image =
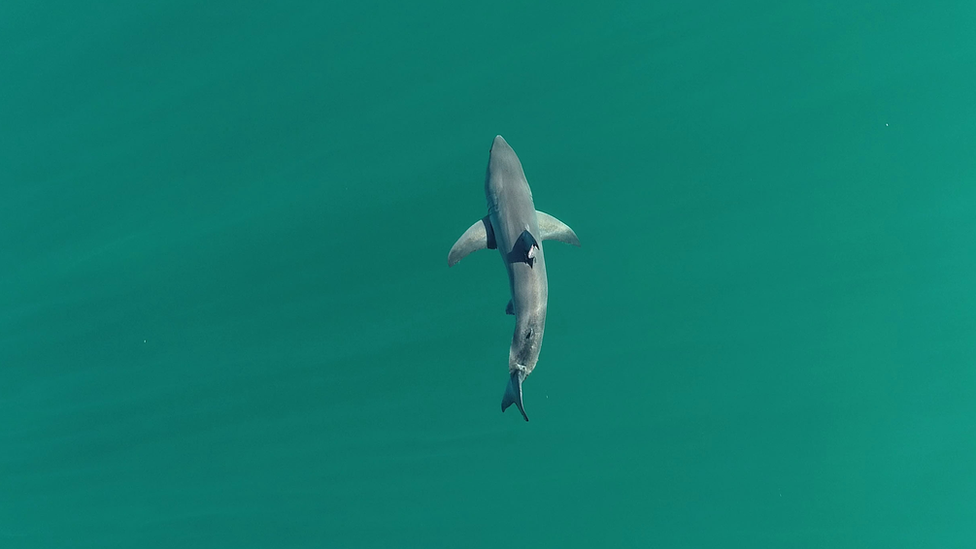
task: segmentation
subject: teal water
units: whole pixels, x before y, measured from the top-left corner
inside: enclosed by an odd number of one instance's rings
[[[976,5],[971,2],[714,2],[480,3],[10,2],[0,9],[0,547],[66,547],[940,547],[976,547],[976,101]],[[549,321],[540,363],[524,387],[530,422],[499,410],[513,321],[503,313],[509,288],[496,252],[478,252],[448,270],[446,252],[464,229],[484,213],[483,178],[491,139],[500,132],[520,154],[539,207],[573,225],[584,247],[546,244],[550,284]]]

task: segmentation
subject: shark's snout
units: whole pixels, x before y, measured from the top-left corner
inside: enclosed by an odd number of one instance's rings
[[[498,152],[498,151],[503,149],[507,149],[511,150],[511,147],[501,135],[496,135],[492,143],[490,151]]]

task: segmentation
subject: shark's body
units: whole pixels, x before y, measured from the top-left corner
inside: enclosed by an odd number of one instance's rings
[[[521,384],[536,366],[541,348],[547,312],[548,290],[545,259],[542,244],[543,240],[559,240],[579,247],[579,241],[572,229],[555,218],[535,209],[532,195],[517,154],[500,135],[495,137],[491,148],[485,183],[488,215],[471,226],[456,242],[449,253],[448,264],[452,266],[472,251],[487,248],[500,250],[510,280],[511,300],[505,312],[516,316],[516,326],[510,350],[509,365],[509,379],[502,402],[502,410],[515,403],[527,422],[528,418],[523,408]]]

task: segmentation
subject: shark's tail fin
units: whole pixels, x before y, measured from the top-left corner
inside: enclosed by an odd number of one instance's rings
[[[506,388],[501,405],[503,413],[513,402],[517,407],[526,421],[530,421],[529,420],[524,410],[522,399],[522,390],[521,386],[524,379],[525,375],[523,370],[518,370],[511,373],[510,379],[506,386]]]

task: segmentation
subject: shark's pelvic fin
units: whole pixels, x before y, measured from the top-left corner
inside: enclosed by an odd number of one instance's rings
[[[509,300],[509,301],[504,312],[509,315],[515,315],[513,300]]]
[[[539,245],[537,241],[528,230],[524,230],[514,244],[509,256],[509,261],[513,263],[520,262],[525,262],[532,268],[537,254],[539,250]]]
[[[448,265],[452,266],[464,257],[474,251],[482,249],[495,249],[496,245],[494,236],[489,217],[486,216],[475,223],[458,239],[449,252]]]
[[[524,370],[518,370],[511,373],[509,382],[507,383],[505,393],[501,404],[501,408],[503,412],[513,403],[517,406],[526,422],[529,420],[524,410],[522,399],[522,382],[524,379]]]
[[[552,216],[541,211],[537,211],[537,220],[541,235],[542,240],[554,240],[559,241],[579,247],[581,244],[576,234],[569,226]]]

